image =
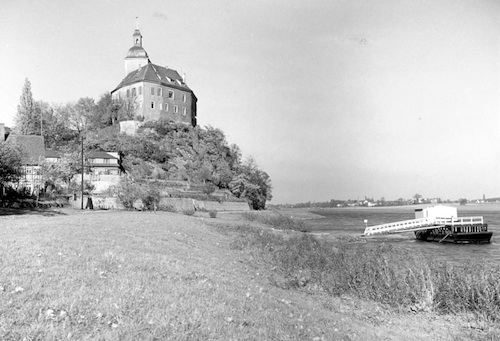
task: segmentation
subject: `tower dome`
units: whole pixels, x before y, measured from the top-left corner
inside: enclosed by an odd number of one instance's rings
[[[142,36],[138,28],[134,30],[133,39],[133,46],[128,50],[127,55],[125,59],[125,75],[127,75],[131,72],[137,70],[143,66],[150,62],[147,53],[142,46]]]
[[[135,58],[139,57],[139,58],[143,57],[148,58],[147,52],[146,52],[142,46],[133,46],[128,50],[126,58]]]

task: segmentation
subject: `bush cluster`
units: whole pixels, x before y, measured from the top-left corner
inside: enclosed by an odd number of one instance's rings
[[[273,231],[242,226],[236,231],[245,236],[235,239],[232,245],[234,249],[256,248],[260,249],[264,258],[270,261],[272,266],[276,268],[288,288],[299,287],[304,283],[308,283],[332,295],[348,294],[413,311],[434,311],[454,314],[463,312],[475,314],[493,321],[500,321],[500,268],[491,266],[480,260],[472,260],[458,266],[445,263],[439,264],[417,252],[386,244],[348,244],[322,240],[308,234],[294,235],[283,235]]]
[[[149,210],[154,210],[158,208],[161,197],[161,193],[157,184],[153,182],[137,182],[129,178],[125,178],[116,186],[112,190],[123,204],[126,209],[134,209],[134,205],[137,200],[141,200],[145,208]]]
[[[193,209],[186,209],[182,211],[183,214],[189,216],[193,216],[195,214],[195,210]]]

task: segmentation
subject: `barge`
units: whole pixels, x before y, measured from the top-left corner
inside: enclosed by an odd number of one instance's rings
[[[371,226],[366,226],[364,236],[368,236],[380,234],[388,234],[397,233],[414,232],[416,239],[427,241],[431,241],[453,243],[489,243],[493,233],[488,230],[488,226],[484,221],[482,216],[466,217],[458,217],[457,208],[448,206],[432,206],[434,207],[420,208],[415,210],[415,219],[402,221],[386,224]]]

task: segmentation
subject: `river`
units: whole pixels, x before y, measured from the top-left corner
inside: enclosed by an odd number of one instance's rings
[[[389,243],[409,249],[416,250],[439,261],[447,261],[454,264],[458,264],[465,259],[475,259],[487,261],[500,266],[500,204],[484,204],[482,205],[472,205],[458,206],[458,217],[475,216],[483,216],[484,222],[488,224],[488,229],[494,233],[490,244],[460,244],[429,242],[416,240],[413,232],[366,238],[367,245],[375,245],[381,243]],[[388,207],[370,208],[360,207],[352,208],[312,209],[308,211],[322,216],[321,218],[305,220],[306,225],[314,232],[318,232],[359,236],[364,232],[365,226],[364,219],[368,220],[368,225],[375,225],[403,220],[414,219],[414,211],[417,206],[405,206],[401,207]]]

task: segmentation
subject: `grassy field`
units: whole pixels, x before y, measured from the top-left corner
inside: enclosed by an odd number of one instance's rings
[[[441,315],[431,312],[396,309],[390,305],[343,295],[335,296],[306,283],[293,288],[273,261],[273,237],[284,239],[296,238],[301,233],[294,231],[277,231],[263,225],[259,220],[249,221],[236,214],[219,213],[215,219],[209,218],[208,213],[197,213],[193,216],[162,212],[155,213],[106,211],[97,212],[64,211],[57,213],[0,216],[0,340],[325,340],[497,340],[499,335],[497,324],[464,315]],[[269,240],[264,249],[255,242],[255,235],[264,236]]]

